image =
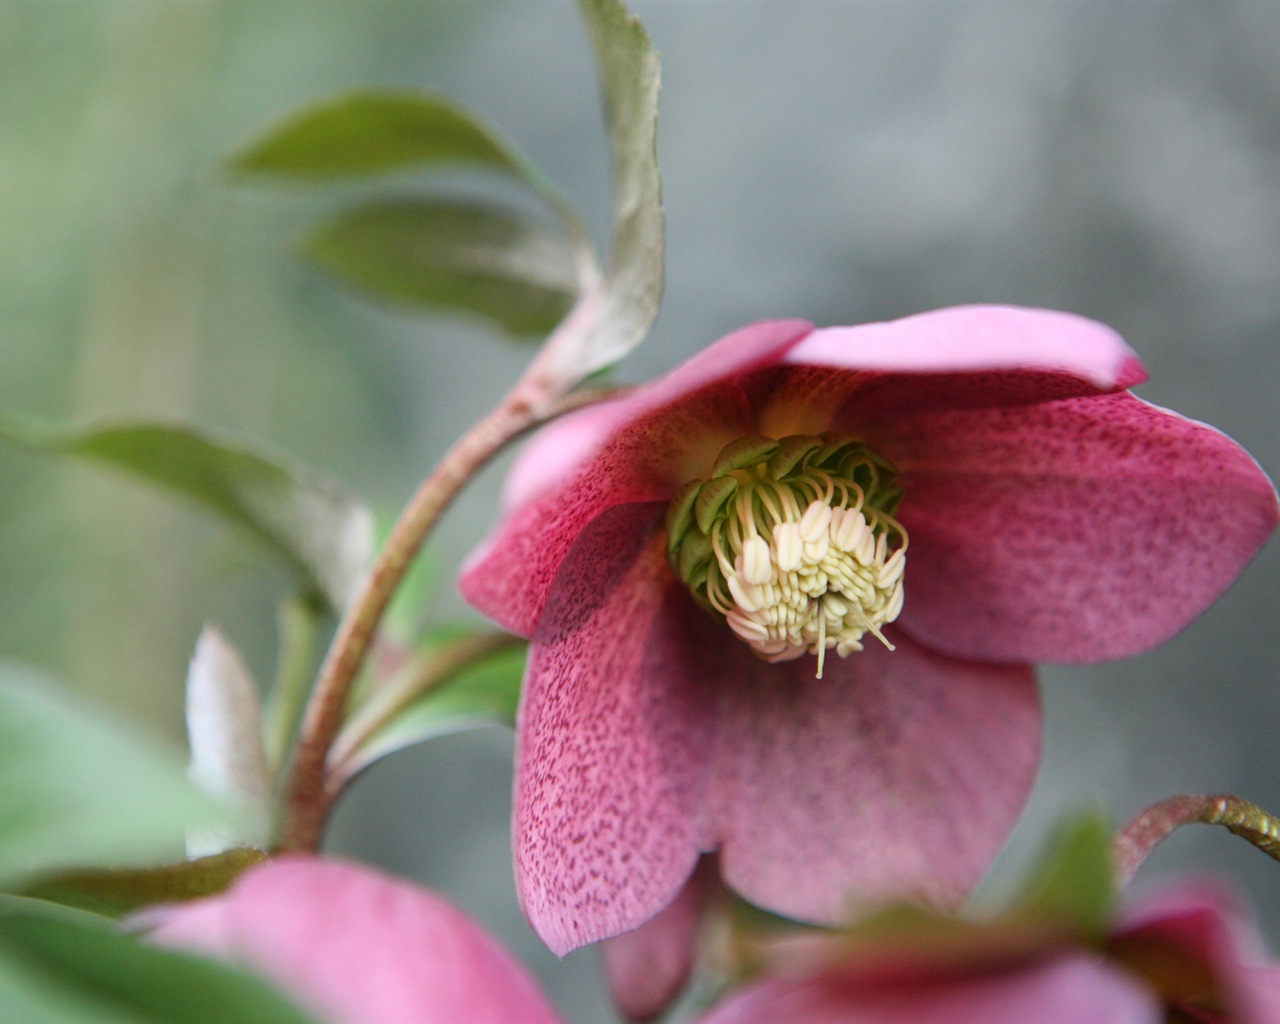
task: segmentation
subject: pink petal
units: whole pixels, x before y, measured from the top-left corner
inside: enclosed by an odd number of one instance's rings
[[[1140,948],[1163,947],[1206,967],[1230,1004],[1231,1019],[1246,1024],[1280,1024],[1280,986],[1275,969],[1262,970],[1265,954],[1261,937],[1244,916],[1237,900],[1222,885],[1195,880],[1148,891],[1129,901],[1116,928],[1112,942],[1121,948],[1127,943],[1137,943]]]
[[[1273,531],[1279,514],[1273,485],[1244,450],[1218,431],[1123,394],[1007,409],[925,415],[884,427],[871,441],[898,464],[905,495],[899,516],[911,535],[902,626],[926,644],[962,657],[1001,661],[1089,662],[1135,654],[1166,640],[1199,614],[1228,587]]]
[[[706,857],[673,902],[640,928],[604,942],[600,946],[610,990],[619,1009],[631,1021],[649,1021],[661,1015],[679,995],[689,980],[696,959],[698,933],[705,905],[713,892],[719,891],[718,874],[714,858]]]
[[[789,350],[779,365],[758,371],[746,384],[760,433],[776,437],[836,429],[867,437],[878,427],[921,413],[1015,406],[1100,394],[1127,388],[1146,376],[1136,357],[1111,328],[1065,313],[998,307],[960,307],[932,312],[888,323],[817,330]]]
[[[889,322],[819,329],[786,352],[785,363],[825,366],[867,372],[914,374],[954,373],[989,370],[1036,370],[1085,379],[1101,390],[1132,387],[1146,377],[1136,356],[1113,330],[1092,320],[1064,312],[1001,306],[961,306],[932,311]]]
[[[1038,762],[1042,719],[1031,669],[958,662],[929,651],[898,635],[893,653],[875,643],[843,660],[829,655],[823,680],[814,679],[815,658],[768,666],[731,639],[740,656],[721,666],[724,682],[718,770],[714,790],[715,827],[722,842],[721,869],[728,886],[768,909],[801,919],[834,922],[846,919],[859,907],[909,895],[943,905],[958,903],[979,879],[1003,843],[1028,794]]]
[[[833,972],[805,980],[767,980],[727,998],[699,1024],[776,1024],[793,1021],[808,1024],[1069,1024],[1158,1024],[1163,1018],[1154,998],[1131,978],[1091,958],[1074,954],[1047,964],[1006,972],[899,986],[867,986]]]
[[[812,328],[803,321],[779,321],[757,324],[725,337],[663,378],[616,401],[588,409],[535,436],[513,469],[506,499],[514,509],[484,545],[469,558],[459,581],[468,602],[516,633],[531,635],[559,568],[579,531],[604,509],[626,503],[669,499],[680,485],[702,472],[726,443],[753,430],[737,377],[773,360]]]
[[[714,707],[714,680],[682,640],[693,617],[701,615],[668,569],[653,506],[629,506],[604,513],[584,531],[566,561],[533,640],[518,730],[515,830],[517,880],[525,912],[538,934],[557,953],[636,928],[671,903],[693,869],[699,850]]]
[[[226,894],[163,911],[162,924],[151,936],[163,944],[223,956],[255,969],[335,1024],[503,1024],[516,1020],[533,1024],[556,1024],[561,1020],[521,966],[471,919],[434,893],[355,865],[291,855],[250,870]]]
[[[1241,972],[1238,980],[1243,992],[1243,1000],[1251,1015],[1243,1018],[1257,1024],[1278,1024],[1280,1020],[1280,968],[1247,968]]]

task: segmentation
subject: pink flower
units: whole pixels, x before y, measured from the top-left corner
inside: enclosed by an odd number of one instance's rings
[[[761,323],[728,336],[653,384],[560,421],[535,437],[508,478],[505,520],[464,569],[460,587],[472,604],[532,642],[520,723],[514,822],[519,893],[534,928],[557,953],[638,927],[673,901],[701,853],[716,850],[726,884],[757,904],[800,919],[831,922],[904,893],[942,905],[962,899],[990,863],[1024,801],[1038,762],[1040,719],[1031,662],[1090,662],[1134,654],[1166,640],[1217,598],[1253,556],[1277,524],[1276,492],[1249,455],[1218,431],[1146,404],[1125,391],[1144,377],[1139,361],[1110,329],[1066,313],[966,306],[884,324],[820,329],[796,321]]]
[[[142,919],[156,925],[150,937],[163,944],[211,955],[257,971],[331,1024],[561,1024],[561,1019],[520,964],[473,921],[437,894],[353,864],[292,854],[248,871],[225,893],[192,903],[158,908]]]
[[[891,957],[873,947],[861,956],[840,956],[838,940],[827,943],[829,958],[809,952],[810,966],[765,978],[732,994],[714,1008],[700,1024],[771,1024],[778,1021],[804,1021],[810,1024],[1153,1024],[1176,1020],[1194,1024],[1277,1024],[1280,1020],[1280,969],[1265,963],[1256,934],[1243,926],[1231,900],[1213,886],[1185,886],[1149,896],[1125,913],[1108,938],[1094,949],[1083,943],[1022,943],[1000,950],[998,943],[983,953],[951,943],[931,951],[923,945]]]

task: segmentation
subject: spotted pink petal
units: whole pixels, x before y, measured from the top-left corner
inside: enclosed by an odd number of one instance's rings
[[[728,997],[701,1020],[699,1024],[776,1024],[793,1021],[808,1024],[1159,1024],[1164,1018],[1152,995],[1131,978],[1093,958],[1077,954],[1065,956],[1050,963],[1003,972],[899,985],[867,985],[833,972],[809,978],[763,981]]]
[[[570,556],[534,638],[520,723],[515,824],[519,888],[533,927],[557,953],[635,928],[672,902],[700,853],[722,847],[722,870],[730,887],[772,910],[814,920],[841,921],[861,902],[878,902],[907,894],[950,905],[968,893],[1000,846],[1030,787],[1038,757],[1040,715],[1030,669],[958,662],[924,650],[905,637],[893,654],[875,647],[845,660],[830,657],[825,680],[814,679],[814,658],[769,666],[700,609],[670,575],[648,507],[634,506],[610,511],[585,532]]]
[[[957,656],[1002,661],[1090,662],[1136,654],[1169,638],[1200,613],[1227,588],[1274,530],[1279,512],[1272,483],[1244,450],[1218,431],[1123,394],[1026,407],[923,415],[886,427],[874,442],[899,465],[905,496],[900,516],[910,535],[907,600],[900,624],[922,642]]]
[[[713,804],[722,873],[730,888],[766,908],[794,917],[823,922],[847,920],[855,910],[908,896],[951,907],[964,898],[986,870],[1007,835],[1030,790],[1039,758],[1041,717],[1033,672],[1029,668],[966,663],[939,656],[898,635],[891,653],[872,640],[866,650],[843,659],[828,655],[823,680],[815,679],[813,656],[773,666],[762,662],[733,640],[733,670],[723,673],[722,706]]]
[[[151,916],[160,922],[151,937],[159,943],[232,960],[260,973],[332,1024],[560,1024],[561,1020],[523,968],[471,919],[434,893],[352,864],[295,855],[275,860],[245,873],[227,893],[193,903],[169,907]]]
[[[690,599],[669,573],[652,506],[626,506],[603,514],[585,531],[569,556],[533,640],[519,720],[515,804],[516,879],[525,911],[538,935],[558,954],[633,929],[669,905],[691,873],[700,851],[714,712],[714,677],[680,640],[687,627]]]

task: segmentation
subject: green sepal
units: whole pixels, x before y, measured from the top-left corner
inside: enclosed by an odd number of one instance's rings
[[[687,582],[692,580],[715,555],[710,541],[703,533],[690,531],[686,535],[681,545],[676,565],[677,574]]]
[[[705,534],[709,534],[713,523],[725,505],[737,491],[739,487],[738,481],[732,477],[725,476],[710,480],[702,486],[697,496],[694,507],[695,519],[700,530]]]
[[[666,528],[668,557],[673,556],[693,521],[693,507],[702,486],[702,480],[692,480],[685,484],[668,505],[665,522]]]
[[[768,461],[779,448],[779,442],[770,438],[759,436],[747,436],[732,441],[723,448],[714,462],[711,475],[713,479],[722,477],[737,469],[747,468]]]
[[[120,916],[154,904],[188,901],[223,892],[243,871],[267,860],[267,855],[258,849],[238,848],[195,860],[153,868],[125,869],[89,869],[64,871],[40,877],[24,887],[18,894],[113,917]]]
[[[781,480],[812,452],[822,447],[823,443],[819,438],[809,435],[791,435],[778,440],[779,449],[769,461],[769,473],[776,480]]]

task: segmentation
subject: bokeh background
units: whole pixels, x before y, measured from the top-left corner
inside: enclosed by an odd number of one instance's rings
[[[620,368],[621,379],[643,380],[749,320],[787,315],[847,324],[983,300],[1069,309],[1115,325],[1144,358],[1152,377],[1139,394],[1226,430],[1275,473],[1280,462],[1280,6],[1271,2],[1021,3],[633,0],[664,61],[659,141],[669,229],[667,302],[651,340]],[[370,187],[319,190],[236,185],[219,169],[222,158],[296,106],[356,86],[377,84],[441,89],[495,122],[562,186],[602,236],[609,218],[608,166],[593,65],[573,4],[558,0],[474,2],[12,2],[0,3],[0,407],[66,423],[129,415],[181,420],[260,438],[341,478],[389,518],[447,444],[513,381],[526,355],[476,322],[424,318],[373,306],[304,266],[293,253],[303,230]],[[181,683],[202,622],[220,623],[265,680],[271,674],[275,604],[288,582],[223,527],[126,480],[3,448],[0,474],[0,654],[33,661],[181,743]],[[1161,650],[1120,664],[1043,671],[1048,743],[1039,785],[1000,869],[1016,873],[1063,812],[1099,803],[1120,819],[1172,792],[1234,791],[1280,811],[1278,751],[1280,545],[1273,544],[1205,617]],[[590,950],[556,963],[522,923],[511,883],[508,834],[510,735],[495,729],[438,741],[394,756],[365,775],[339,808],[331,846],[440,887],[502,933],[537,969],[574,1020],[609,1020]],[[1219,867],[1241,880],[1280,939],[1280,869],[1220,830],[1187,829],[1153,857],[1150,871]],[[466,617],[449,578],[491,517],[501,466],[485,473],[442,529],[428,557],[440,586],[428,609],[439,620]],[[409,174],[377,184],[380,193],[412,192],[432,183]]]

